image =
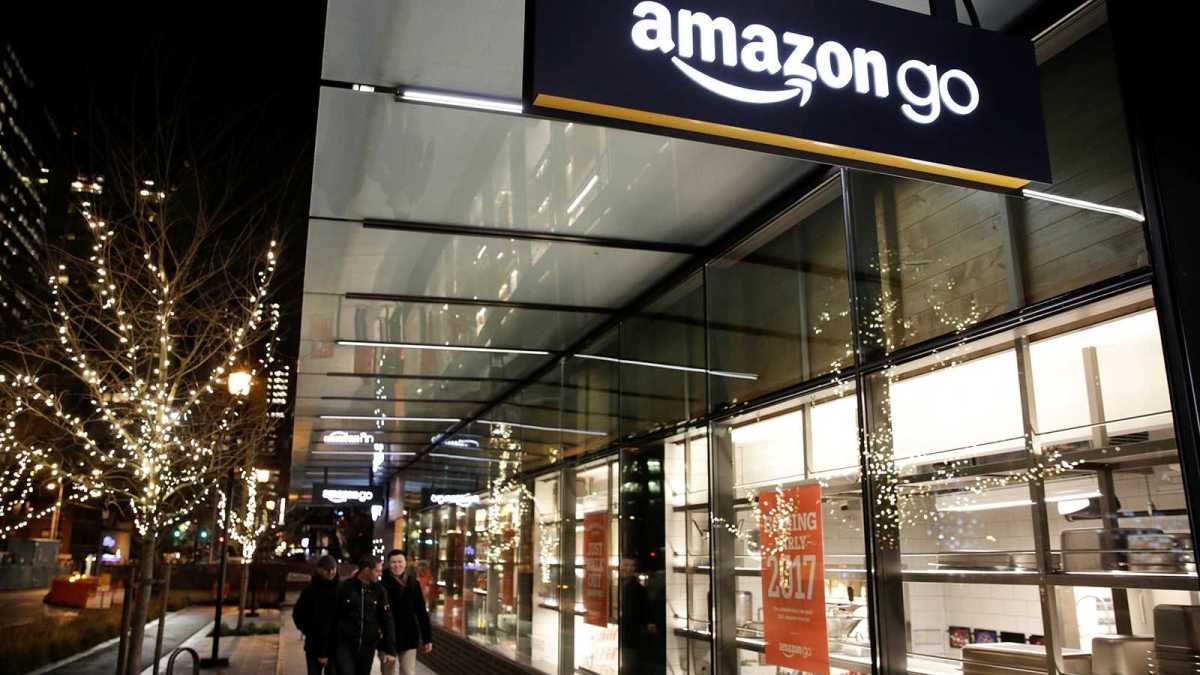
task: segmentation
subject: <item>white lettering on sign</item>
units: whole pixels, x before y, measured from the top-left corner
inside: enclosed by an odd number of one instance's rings
[[[336,431],[326,434],[323,438],[323,443],[335,445],[372,445],[376,442],[374,435],[366,432],[353,433],[344,431]]]
[[[440,494],[431,495],[431,503],[437,505],[444,505],[449,504],[465,508],[480,503],[480,496],[472,494],[444,495]]]
[[[372,491],[341,489],[333,489],[331,488],[322,490],[322,498],[329,502],[337,504],[345,503],[349,501],[355,501],[363,503],[368,503],[374,500],[375,495]]]
[[[887,100],[891,95],[891,77],[887,58],[881,52],[858,47],[851,49],[832,39],[819,43],[811,36],[793,32],[780,33],[762,24],[752,24],[739,31],[731,20],[681,8],[675,15],[662,3],[646,0],[635,5],[631,39],[638,49],[670,55],[672,63],[689,79],[710,92],[732,100],[755,105],[776,104],[798,98],[799,107],[807,106],[818,83],[836,91],[852,86],[855,93]],[[941,73],[937,65],[906,59],[895,72],[895,85],[904,101],[899,110],[908,120],[925,125],[937,121],[945,110],[960,116],[970,115],[980,106],[980,90],[974,79],[960,68]],[[685,61],[698,58],[702,64],[717,64],[730,68],[741,68],[753,74],[782,75],[782,88],[756,89],[732,84],[702,71]]]

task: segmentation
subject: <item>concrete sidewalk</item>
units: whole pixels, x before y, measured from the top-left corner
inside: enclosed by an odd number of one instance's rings
[[[226,636],[221,638],[219,655],[228,658],[230,663],[229,667],[213,671],[222,675],[276,675],[279,650],[279,635],[256,635],[254,636]],[[210,624],[184,642],[181,646],[195,650],[201,659],[211,656],[212,639],[209,635],[212,626],[210,618]],[[191,655],[183,654],[176,660],[175,671],[176,675],[189,675],[192,671]],[[271,617],[264,616],[258,620],[272,623],[278,620],[278,613]],[[229,625],[236,621],[236,614],[224,617],[224,624]],[[160,675],[166,674],[167,657],[160,664]],[[152,668],[146,668],[141,675],[152,675]]]

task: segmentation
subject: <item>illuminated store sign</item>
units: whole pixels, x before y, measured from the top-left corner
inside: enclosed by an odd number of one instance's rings
[[[363,503],[370,503],[374,498],[374,493],[367,491],[326,488],[321,493],[322,499],[335,504],[340,504],[352,501]]]
[[[479,495],[469,494],[445,495],[441,494],[435,494],[431,496],[431,503],[435,505],[453,505],[461,507],[467,507],[479,504],[480,500]]]
[[[382,489],[378,487],[361,487],[314,484],[313,489],[314,499],[327,504],[342,505],[352,505],[383,504],[383,499]]]
[[[373,434],[365,432],[357,432],[335,431],[326,434],[323,438],[323,443],[333,445],[372,445],[376,442]]]
[[[1011,189],[1050,178],[1037,68],[1032,43],[863,0],[800,0],[784,3],[771,0],[709,0],[585,2],[530,0],[526,98],[540,114],[595,117],[670,130],[685,136],[785,151],[816,160],[938,176]]]

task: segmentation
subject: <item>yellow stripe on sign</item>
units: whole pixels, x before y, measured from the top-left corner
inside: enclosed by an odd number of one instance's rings
[[[722,137],[748,142],[791,149],[813,154],[890,167],[1015,190],[1028,185],[1029,180],[913,159],[894,155],[727,125],[545,94],[538,94],[533,102],[536,106],[669,128],[705,135]]]

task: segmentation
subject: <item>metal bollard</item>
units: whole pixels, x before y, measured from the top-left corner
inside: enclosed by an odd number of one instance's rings
[[[169,658],[166,670],[166,675],[173,675],[176,658],[182,653],[187,653],[191,655],[193,666],[192,675],[199,675],[199,655],[194,649],[186,647],[181,647],[174,650],[171,654]]]

